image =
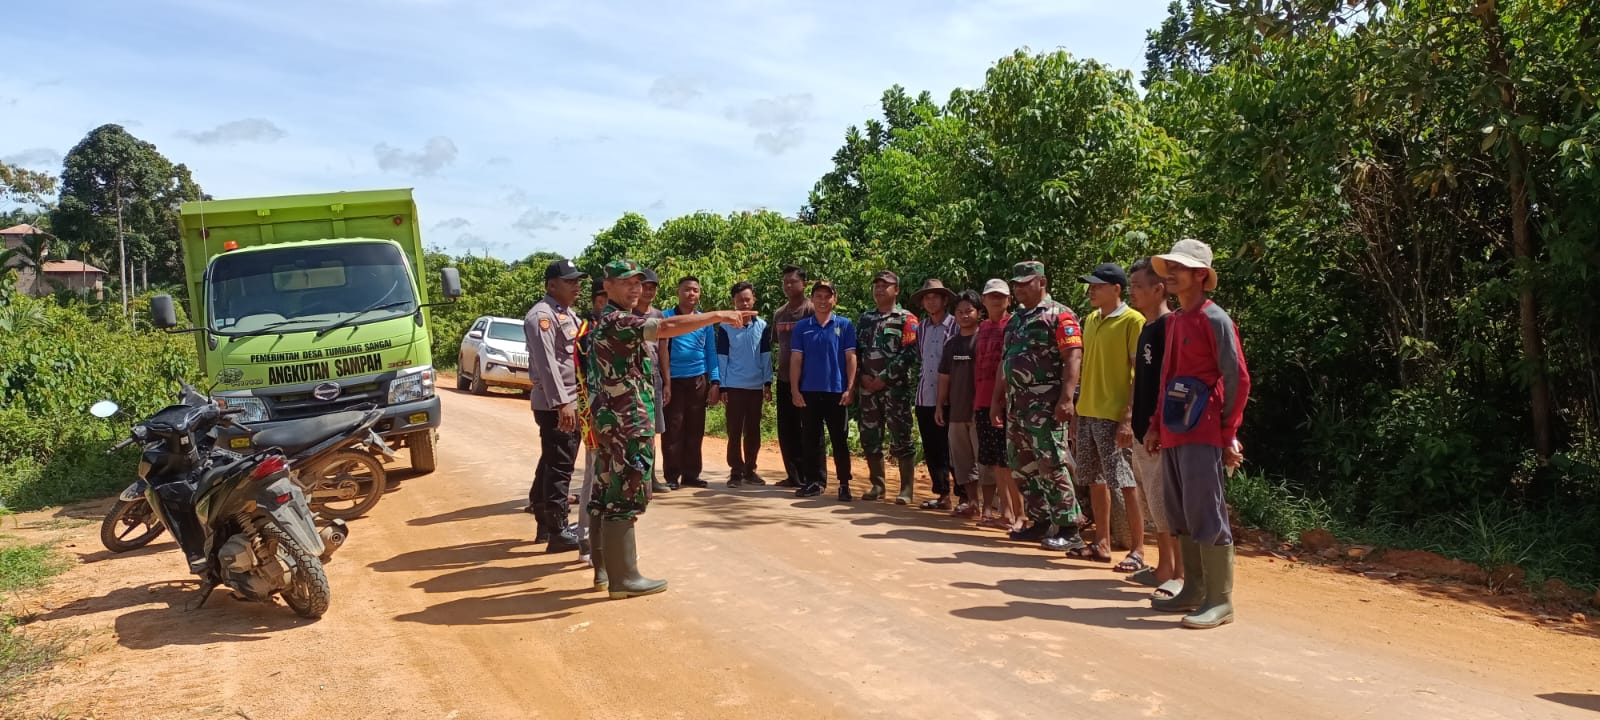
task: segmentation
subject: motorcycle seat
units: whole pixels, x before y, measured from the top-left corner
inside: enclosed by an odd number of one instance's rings
[[[245,461],[245,458],[240,458],[216,466],[206,470],[196,482],[191,494],[191,498],[199,498],[211,489],[213,485],[232,471],[236,466]]]
[[[367,413],[360,411],[348,411],[292,421],[255,433],[251,442],[258,448],[276,447],[286,454],[291,456],[332,438],[349,433],[361,425]]]

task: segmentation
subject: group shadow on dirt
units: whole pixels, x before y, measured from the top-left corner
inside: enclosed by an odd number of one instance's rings
[[[573,616],[578,607],[605,599],[604,593],[587,588],[572,589],[547,587],[544,581],[555,573],[589,570],[587,565],[579,561],[576,553],[550,554],[540,552],[530,538],[503,538],[411,551],[368,565],[376,572],[427,574],[409,586],[427,595],[473,593],[395,616],[395,620],[436,625],[493,625],[552,620]],[[483,508],[474,508],[446,514],[472,516]],[[448,521],[424,518],[422,524]]]

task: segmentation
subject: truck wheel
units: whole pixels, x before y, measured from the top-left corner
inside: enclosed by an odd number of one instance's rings
[[[411,434],[406,442],[410,454],[412,470],[417,474],[425,474],[432,473],[436,468],[436,457],[435,453],[436,439],[435,433],[431,429]]]
[[[488,388],[487,384],[483,378],[483,368],[480,364],[471,379],[470,391],[476,395],[484,395],[488,393]]]

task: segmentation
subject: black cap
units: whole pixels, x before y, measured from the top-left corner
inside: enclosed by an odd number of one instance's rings
[[[1104,263],[1095,268],[1090,274],[1081,277],[1079,281],[1090,284],[1113,284],[1126,288],[1128,284],[1128,279],[1124,269],[1117,263]]]
[[[880,281],[897,286],[899,285],[899,279],[896,273],[888,270],[883,270],[878,272],[874,275],[873,282],[878,282]]]
[[[545,272],[545,280],[556,279],[571,280],[585,278],[589,276],[580,270],[569,260],[563,259],[549,263]]]
[[[649,284],[659,284],[658,276],[656,274],[653,270],[647,268],[642,270],[642,283]]]
[[[813,294],[819,289],[826,288],[831,294],[838,295],[834,285],[831,281],[824,279],[818,279],[813,285],[811,289],[811,294]]]

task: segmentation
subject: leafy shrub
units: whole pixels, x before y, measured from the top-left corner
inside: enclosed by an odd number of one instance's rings
[[[124,433],[131,420],[145,417],[173,401],[176,378],[195,379],[197,370],[191,338],[138,327],[102,306],[66,305],[7,292],[0,295],[0,325],[0,504],[16,509],[27,509],[106,494],[126,485],[133,477],[137,454],[131,449],[108,457],[103,451]],[[107,397],[120,403],[124,414],[108,421],[89,416],[89,405]]]

